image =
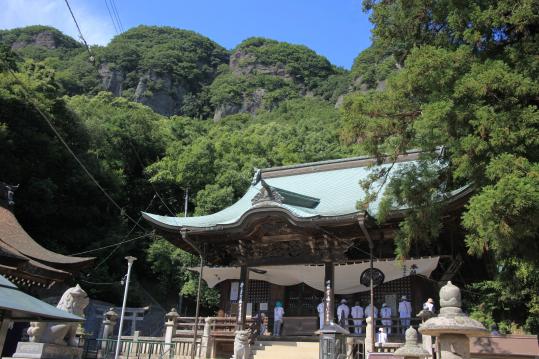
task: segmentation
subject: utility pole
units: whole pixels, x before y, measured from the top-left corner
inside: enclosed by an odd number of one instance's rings
[[[118,359],[121,343],[121,337],[123,328],[123,324],[125,312],[127,298],[129,286],[131,270],[133,263],[137,258],[130,256],[124,257],[128,262],[128,268],[125,285],[123,301],[121,312],[117,342],[115,354],[115,359]]]

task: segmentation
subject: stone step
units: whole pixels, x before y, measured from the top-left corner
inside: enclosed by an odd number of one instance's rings
[[[277,341],[256,341],[258,342],[254,345],[260,345],[266,347],[273,347],[280,346],[284,347],[311,348],[318,348],[319,346],[319,342],[299,342]]]
[[[265,341],[263,342],[258,342],[252,347],[251,352],[250,359],[319,359],[319,342],[298,342],[276,341]]]

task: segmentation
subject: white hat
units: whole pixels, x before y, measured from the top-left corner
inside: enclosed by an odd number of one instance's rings
[[[433,299],[432,298],[428,298],[427,302],[429,303],[433,303]]]
[[[342,300],[341,298],[341,302],[342,304],[347,303],[347,300],[343,298]]]
[[[384,303],[383,302],[382,307],[387,307],[387,305],[388,304]]]
[[[404,295],[400,298],[403,300],[406,300],[407,299],[406,295]]]
[[[383,328],[379,328],[379,332],[383,332],[385,330]]]

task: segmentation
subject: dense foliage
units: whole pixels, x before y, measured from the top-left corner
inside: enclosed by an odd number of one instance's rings
[[[538,217],[539,211],[539,124],[537,72],[539,68],[537,33],[539,22],[537,3],[532,1],[473,1],[461,3],[422,1],[365,1],[363,6],[372,12],[374,43],[392,54],[401,69],[389,76],[386,91],[353,94],[346,99],[343,112],[347,130],[345,140],[360,142],[364,149],[377,156],[388,154],[391,159],[408,149],[420,148],[428,152],[422,164],[402,171],[389,184],[384,201],[386,209],[396,204],[410,206],[409,216],[401,225],[401,232],[397,240],[397,254],[404,257],[413,242],[427,245],[439,232],[441,217],[435,199],[438,192],[473,185],[476,190],[463,215],[462,223],[467,232],[466,243],[470,254],[491,257],[493,280],[472,286],[477,291],[488,295],[475,297],[474,314],[503,323],[509,329],[511,320],[531,331],[538,332],[537,314],[539,307],[537,274],[539,267]],[[432,166],[441,162],[434,149],[438,146],[446,146],[443,157],[448,171],[431,171]],[[374,194],[376,189],[373,175],[372,182],[362,184]],[[379,173],[377,177],[386,177],[388,173]]]
[[[96,299],[114,300],[120,296],[119,280],[124,269],[123,257],[128,253],[140,258],[135,267],[135,281],[151,291],[153,296],[166,306],[177,303],[179,291],[188,299],[196,295],[196,275],[186,269],[198,264],[198,259],[158,238],[141,236],[144,232],[127,218],[138,220],[142,211],[177,215],[183,208],[183,195],[189,190],[189,214],[203,214],[219,210],[243,195],[253,175],[253,168],[341,157],[352,152],[339,143],[340,117],[333,104],[319,98],[300,97],[301,85],[289,79],[268,74],[234,75],[249,85],[266,88],[268,93],[256,116],[241,113],[223,118],[218,124],[211,121],[211,111],[201,120],[198,112],[195,117],[179,116],[164,117],[141,104],[99,90],[100,84],[82,90],[87,79],[98,76],[98,69],[89,64],[89,76],[67,81],[66,70],[73,59],[59,59],[53,50],[41,46],[42,58],[37,58],[3,47],[1,52],[3,89],[0,134],[2,141],[1,161],[9,176],[2,180],[21,184],[17,199],[17,214],[30,233],[47,247],[62,253],[76,253],[100,248],[132,238],[139,238],[124,244],[88,254],[97,256],[96,265],[78,278]],[[187,44],[201,38],[194,33],[177,30],[139,27],[123,34],[106,48],[94,49],[98,62],[108,56],[122,72],[144,73],[145,59],[129,60],[128,47],[134,47],[142,54],[150,53],[153,46],[182,43],[174,37],[188,38]],[[59,121],[58,125],[81,160],[123,210],[116,209],[86,176],[46,126],[45,120],[34,111],[10,74],[4,70],[13,68],[29,88],[31,95],[49,101],[37,104]],[[220,64],[223,53],[219,47],[205,53],[203,44],[195,48],[188,47],[174,56],[213,64],[195,78],[184,80],[203,85],[210,80],[213,67]],[[221,76],[212,84],[212,92],[203,89],[192,95],[184,106],[197,106],[211,100],[229,67],[221,63]],[[217,291],[204,288],[202,301],[208,310],[217,304]],[[133,304],[148,303],[144,292],[137,285],[131,298]],[[236,91],[247,94],[246,89],[236,83],[222,91],[229,96]],[[176,69],[165,67],[158,71],[182,77],[180,60]],[[84,94],[69,97],[68,82]],[[152,71],[157,71],[160,65],[152,63]],[[45,140],[56,146],[49,150]],[[51,223],[58,231],[50,231]],[[143,220],[141,225],[149,229]]]
[[[140,260],[135,267],[135,282],[144,285],[165,306],[177,303],[178,291],[191,300],[196,292],[196,275],[186,269],[197,265],[199,260],[158,237],[137,238],[144,233],[127,218],[139,219],[141,210],[173,215],[183,212],[183,197],[189,190],[188,213],[197,215],[215,212],[237,200],[247,189],[255,168],[314,161],[366,153],[391,160],[411,147],[425,150],[418,165],[374,173],[361,184],[368,192],[367,203],[383,193],[379,221],[395,206],[409,208],[396,240],[396,254],[403,258],[414,248],[431,248],[443,227],[442,193],[471,186],[474,190],[463,213],[461,224],[466,236],[464,244],[470,255],[481,256],[490,264],[490,279],[469,286],[464,297],[472,315],[488,324],[497,322],[503,330],[539,332],[539,272],[538,251],[539,180],[538,43],[539,9],[533,0],[496,0],[457,2],[363,0],[373,23],[373,44],[356,58],[351,72],[339,69],[306,47],[260,38],[247,39],[231,51],[194,32],[164,27],[139,26],[116,37],[108,46],[92,48],[93,62],[85,48],[52,28],[38,27],[0,31],[0,164],[5,181],[22,184],[17,195],[17,215],[31,234],[48,248],[64,253],[82,252],[137,237],[134,241],[97,253],[96,266],[80,277],[95,298],[114,301],[119,295],[124,253],[135,254]],[[77,154],[122,209],[115,208],[92,183],[51,132],[7,69],[13,69]],[[218,302],[218,292],[204,287],[204,305],[208,311]],[[146,303],[142,290],[131,297],[134,304]],[[386,190],[381,192],[378,183],[386,183]],[[348,94],[338,110],[343,94]]]

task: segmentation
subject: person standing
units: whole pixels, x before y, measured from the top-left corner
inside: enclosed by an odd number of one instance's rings
[[[337,310],[338,320],[339,325],[346,330],[349,331],[348,319],[350,314],[350,309],[347,304],[347,300],[343,298],[340,303],[342,303],[338,306]]]
[[[351,315],[353,319],[354,327],[354,333],[357,334],[362,334],[362,326],[364,314],[363,308],[360,306],[360,302],[359,301],[355,301],[355,305],[351,308]]]
[[[371,304],[369,303],[365,308],[364,313],[365,317],[367,317],[371,316]],[[374,321],[378,316],[378,310],[376,306],[374,306],[373,314],[372,314]],[[373,320],[373,325],[375,325],[375,323]]]
[[[281,330],[283,318],[285,313],[283,307],[282,302],[277,300],[275,305],[274,312],[274,318],[273,335],[276,336],[280,336],[281,334]]]
[[[390,307],[385,303],[382,303],[382,308],[380,313],[382,320],[381,319],[382,324],[385,329],[385,333],[388,335],[392,334],[391,333],[392,327],[392,318],[391,320],[392,315],[392,311]]]
[[[428,299],[423,305],[423,310],[428,310],[434,313],[434,302],[432,298],[428,298]]]
[[[385,333],[384,328],[379,328],[379,333],[377,334],[376,343],[375,345],[381,347],[387,342],[387,333]]]
[[[318,304],[317,309],[318,314],[319,318],[319,328],[322,329],[324,324],[324,299],[322,296],[322,299],[320,303]]]
[[[407,299],[407,298],[404,294],[401,298],[398,309],[399,313],[401,327],[401,331],[403,334],[407,330],[410,325],[410,320],[412,313],[412,309],[411,304]]]

